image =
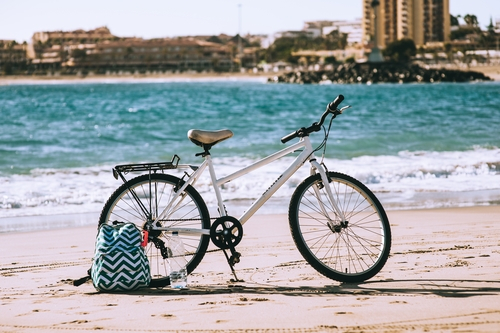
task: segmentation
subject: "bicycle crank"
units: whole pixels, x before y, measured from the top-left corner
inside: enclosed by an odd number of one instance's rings
[[[212,241],[215,245],[221,249],[228,249],[233,248],[239,244],[243,236],[243,229],[241,223],[235,218],[231,216],[222,216],[214,221],[211,227],[210,232],[210,236]]]

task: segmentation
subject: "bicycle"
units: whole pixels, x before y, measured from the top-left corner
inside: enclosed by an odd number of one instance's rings
[[[240,261],[240,254],[235,250],[243,235],[242,225],[302,166],[308,161],[311,165],[311,174],[296,187],[289,204],[288,216],[292,237],[298,249],[306,261],[320,273],[332,279],[343,282],[360,282],[375,276],[386,263],[391,248],[391,233],[388,218],[380,202],[368,188],[357,180],[345,174],[329,171],[323,162],[319,163],[314,153],[323,149],[323,158],[333,120],[350,106],[337,109],[344,97],[340,94],[334,101],[328,104],[319,121],[290,133],[281,139],[283,144],[299,137],[297,142],[225,177],[217,178],[211,156],[211,148],[220,142],[232,137],[233,133],[227,129],[215,131],[190,130],[187,135],[191,141],[202,148],[203,152],[196,154],[204,159],[200,166],[179,164],[180,159],[177,154],[168,162],[118,165],[113,168],[113,174],[116,179],[121,178],[123,184],[113,193],[104,206],[99,219],[99,224],[108,223],[133,222],[144,230],[148,243],[145,248],[150,264],[152,280],[151,287],[161,287],[169,284],[167,260],[169,253],[167,243],[172,232],[177,231],[185,244],[188,274],[194,270],[204,257],[210,240],[223,251],[234,276],[237,281],[234,265]],[[238,219],[227,215],[220,188],[224,184],[299,150],[297,157],[269,188]],[[211,219],[206,203],[194,186],[198,179],[208,167],[217,202],[219,217]],[[325,135],[321,144],[316,148],[312,147],[309,135],[322,129]],[[182,178],[166,173],[170,169],[185,170]],[[124,177],[129,172],[148,172],[129,180]],[[328,115],[332,116],[327,130],[323,124]]]

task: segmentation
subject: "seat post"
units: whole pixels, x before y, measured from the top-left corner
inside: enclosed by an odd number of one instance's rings
[[[202,147],[204,150],[204,152],[195,154],[195,156],[200,156],[205,157],[209,155],[211,155],[209,150],[210,150],[212,146],[211,145],[207,145],[203,144]]]
[[[210,155],[210,150],[212,146],[213,145],[209,145],[205,144],[203,146],[205,156],[206,155]]]

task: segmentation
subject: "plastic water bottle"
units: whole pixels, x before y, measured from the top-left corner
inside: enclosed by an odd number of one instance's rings
[[[169,247],[171,251],[171,256],[169,256],[168,260],[170,272],[170,282],[171,288],[177,288],[175,289],[183,288],[187,288],[187,272],[186,267],[187,261],[185,257],[185,251],[183,243],[177,232],[173,232],[171,238],[169,242]]]

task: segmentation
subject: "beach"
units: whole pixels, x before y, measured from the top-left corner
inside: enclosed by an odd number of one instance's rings
[[[98,293],[89,281],[78,288],[72,285],[72,280],[84,276],[91,263],[96,232],[96,226],[65,228],[34,232],[14,232],[0,234],[0,286],[1,290],[0,332],[102,331],[107,332],[403,332],[451,331],[495,332],[500,326],[500,247],[500,206],[473,207],[388,211],[393,237],[391,255],[382,271],[369,281],[356,284],[343,284],[324,277],[307,265],[296,248],[289,231],[287,217],[283,214],[254,215],[244,226],[244,237],[237,249],[243,256],[235,268],[240,281],[236,283],[221,251],[209,252],[199,266],[189,277],[189,288],[184,290],[146,288],[134,292],[119,294]]]
[[[467,71],[467,70],[479,72],[484,74],[489,77],[493,80],[496,81],[500,81],[500,64],[482,64],[481,65],[469,66],[463,65],[459,66],[455,65],[442,66],[445,68],[450,69],[454,69],[458,70]],[[434,67],[437,68],[441,68],[438,66]]]
[[[493,80],[496,81],[500,81],[500,65],[487,65],[485,66],[480,66],[470,67],[470,70],[477,71],[482,73],[488,76]]]
[[[250,70],[248,72],[240,73],[211,72],[201,73],[194,73],[190,72],[182,73],[155,74],[157,73],[137,74],[131,73],[125,74],[97,75],[65,75],[29,76],[16,75],[6,76],[0,76],[0,85],[25,84],[45,82],[50,83],[64,82],[71,83],[90,83],[107,82],[111,83],[118,82],[131,82],[144,81],[148,82],[181,81],[206,81],[249,80],[260,81],[264,82],[277,75],[281,75],[286,72],[282,70],[275,72],[254,72]],[[494,81],[500,81],[500,64],[484,64],[472,66],[450,64],[448,65],[434,65],[431,67],[467,71],[474,71],[482,73],[489,77]]]
[[[266,76],[240,75],[234,76],[192,76],[80,78],[40,78],[17,81],[0,81],[0,111],[4,119],[0,126],[0,332],[104,331],[111,332],[399,332],[409,331],[494,332],[500,327],[500,240],[500,186],[500,140],[493,128],[500,127],[498,82],[444,83],[435,84],[309,85],[265,84]],[[181,290],[147,288],[128,293],[116,294],[97,293],[90,281],[76,288],[71,282],[85,276],[91,265],[99,215],[106,201],[122,182],[113,178],[112,167],[122,164],[170,161],[174,153],[180,155],[183,164],[200,165],[200,149],[185,136],[189,129],[232,129],[234,137],[217,144],[211,151],[218,178],[226,176],[286,147],[279,140],[292,131],[318,120],[326,105],[340,93],[346,97],[343,105],[353,105],[333,122],[329,145],[315,155],[332,171],[349,174],[372,190],[387,211],[392,231],[392,247],[388,261],[375,277],[362,283],[344,284],[324,277],[308,265],[295,246],[288,226],[287,209],[294,190],[310,173],[309,167],[300,168],[243,227],[244,237],[237,249],[243,256],[235,268],[239,281],[235,280],[222,252],[210,245],[208,254],[189,277],[189,289]],[[284,173],[294,156],[288,156],[220,187],[229,215],[237,217]],[[195,185],[213,217],[217,215],[217,205],[207,172]],[[310,135],[315,147],[320,147],[325,133]],[[178,168],[167,172],[182,178],[186,169]],[[126,179],[139,176],[131,172]]]
[[[266,73],[261,72],[255,73],[234,73],[218,72],[196,73],[187,72],[183,73],[140,74],[130,73],[103,75],[68,75],[26,76],[20,75],[4,76],[0,76],[0,85],[23,84],[38,83],[45,82],[49,84],[54,83],[117,83],[152,82],[169,82],[224,81],[253,81],[266,82],[268,78],[277,74],[272,72]]]

